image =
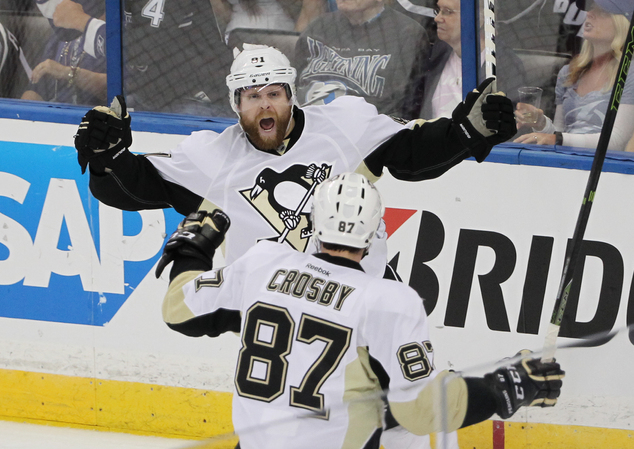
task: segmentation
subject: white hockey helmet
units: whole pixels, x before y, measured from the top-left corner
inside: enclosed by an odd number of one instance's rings
[[[295,83],[296,75],[296,69],[291,66],[288,58],[279,50],[271,46],[250,44],[244,43],[242,52],[234,48],[234,59],[229,74],[226,78],[226,82],[229,92],[231,107],[238,114],[238,109],[240,90],[244,88],[274,84],[283,84],[287,86],[287,94],[292,105],[297,104]]]
[[[348,172],[336,176],[326,180],[316,188],[313,200],[312,218],[314,230],[314,237],[321,242],[336,244],[361,249],[369,247],[380,224],[384,211],[380,194],[374,185],[364,176],[358,173]]]

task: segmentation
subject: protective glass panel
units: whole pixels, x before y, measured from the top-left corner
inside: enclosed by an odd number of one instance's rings
[[[578,52],[580,45],[579,31],[585,17],[585,12],[579,10],[574,2],[563,1],[534,5],[534,0],[524,0],[515,2],[497,2],[495,6],[497,73],[500,88],[516,102],[521,100],[518,89],[525,86],[542,88],[541,107],[546,115],[553,117],[555,106],[555,84],[559,70],[570,61],[571,57]]]
[[[411,13],[395,2],[389,7],[380,2],[339,2],[324,0],[293,0],[264,2],[257,0],[180,0],[125,1],[126,19],[124,31],[125,92],[130,106],[136,110],[145,110],[235,117],[229,104],[225,78],[230,69],[234,48],[242,49],[243,43],[272,45],[280,49],[297,70],[298,104],[302,105],[326,103],[343,94],[362,96],[377,106],[380,112],[413,118],[411,89],[418,89],[421,77],[411,75],[430,47],[424,27],[432,22],[433,10],[425,6]],[[359,20],[367,22],[368,26],[357,26]]]
[[[460,0],[398,0],[388,4],[318,0],[283,0],[264,3],[260,0],[126,0],[123,30],[124,93],[132,110],[180,113],[219,117],[233,117],[225,81],[233,59],[232,51],[246,43],[274,45],[283,51],[297,70],[297,101],[299,105],[325,104],[342,95],[361,95],[381,112],[409,119],[448,116],[461,99]],[[535,108],[519,107],[519,143],[560,145],[596,149],[620,55],[618,41],[627,33],[627,18],[622,15],[588,13],[579,8],[592,9],[595,3],[564,0],[496,1],[496,57],[499,86],[515,103],[534,104]],[[45,0],[39,1],[0,0],[0,97],[89,105],[106,104],[106,77],[104,0]],[[609,150],[634,150],[634,144],[628,145],[634,130],[632,80],[625,86],[610,143]],[[616,37],[616,49],[607,61],[584,55],[583,46],[597,45],[612,32]],[[522,100],[520,89],[526,87],[538,90],[538,97]],[[585,58],[579,70],[569,71],[574,56]],[[628,2],[603,2],[617,6]],[[588,39],[582,37],[585,25]],[[557,139],[554,132],[564,133]]]
[[[124,2],[126,20],[123,28],[124,66],[124,89],[129,106],[135,110],[181,113],[215,116],[232,116],[224,81],[232,61],[232,54],[222,36],[210,2],[206,0],[148,0],[134,1],[128,0]]]
[[[0,3],[0,97],[84,105],[105,104],[106,95],[105,16],[105,0],[79,0],[75,1],[47,0],[36,1],[4,0]]]

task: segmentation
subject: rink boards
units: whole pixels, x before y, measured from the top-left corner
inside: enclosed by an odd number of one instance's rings
[[[99,203],[89,195],[87,175],[81,176],[71,140],[77,126],[2,119],[0,190],[0,418],[24,418],[131,431],[198,437],[220,434],[231,430],[230,408],[233,371],[240,340],[232,334],[216,339],[192,339],[170,331],[161,320],[160,306],[167,282],[154,277],[153,270],[165,238],[182,218],[173,211],[121,212]],[[466,375],[487,372],[497,361],[524,348],[541,349],[559,283],[567,241],[572,236],[587,178],[590,158],[583,155],[551,154],[511,146],[495,150],[488,163],[464,162],[439,179],[418,183],[402,183],[386,175],[378,184],[388,206],[389,258],[405,281],[417,289],[426,300],[438,368],[464,370]],[[597,331],[620,331],[612,341],[592,347],[559,349],[557,358],[568,373],[560,402],[554,409],[531,409],[502,424],[490,421],[460,432],[461,442],[492,448],[501,434],[507,447],[522,448],[550,442],[552,447],[634,447],[634,388],[630,378],[634,368],[634,338],[624,328],[634,321],[633,277],[634,273],[634,214],[629,204],[634,192],[630,161],[611,160],[602,175],[586,235],[581,293],[571,299],[571,313],[562,329],[559,344],[570,345]],[[175,146],[184,136],[134,133],[134,151],[147,152]]]

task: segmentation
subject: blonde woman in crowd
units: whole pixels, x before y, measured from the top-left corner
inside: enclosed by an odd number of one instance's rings
[[[520,143],[596,148],[598,142],[618,68],[634,6],[634,0],[595,0],[590,5],[583,28],[584,42],[580,54],[573,58],[570,64],[563,67],[559,73],[556,88],[556,109],[554,121],[545,116],[542,110],[523,103],[517,104],[516,117],[519,128],[532,128],[532,132],[521,136],[514,141]],[[634,132],[634,77],[629,77],[626,82],[620,105],[613,129],[608,149],[623,151]]]

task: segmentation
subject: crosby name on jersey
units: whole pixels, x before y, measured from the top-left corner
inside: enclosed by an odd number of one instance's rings
[[[326,280],[320,277],[315,277],[310,273],[304,272],[294,269],[285,269],[281,268],[276,271],[267,285],[267,290],[300,298],[325,306],[329,306],[334,303],[334,310],[341,310],[345,300],[354,290],[354,287],[331,280]],[[316,268],[320,271],[330,274],[330,272],[321,268],[308,263],[306,266],[310,268]]]

